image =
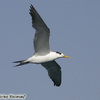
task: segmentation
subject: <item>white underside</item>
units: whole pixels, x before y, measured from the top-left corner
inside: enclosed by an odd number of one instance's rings
[[[48,54],[43,56],[35,55],[34,55],[26,60],[27,61],[29,61],[31,63],[41,63],[51,61],[56,59],[59,58],[56,54],[55,52],[51,52]]]

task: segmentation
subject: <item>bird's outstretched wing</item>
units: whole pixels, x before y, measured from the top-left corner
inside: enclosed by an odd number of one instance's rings
[[[60,86],[61,82],[61,67],[55,62],[57,61],[52,61],[48,62],[42,63],[42,67],[43,66],[47,69],[48,73],[48,74],[54,83],[54,85],[59,86]]]
[[[30,12],[29,12],[32,18],[32,25],[34,29],[35,27],[36,31],[34,38],[34,45],[35,53],[36,53],[40,55],[44,55],[50,52],[49,45],[49,40],[50,30],[49,29],[40,16],[33,6],[31,4],[30,8]]]

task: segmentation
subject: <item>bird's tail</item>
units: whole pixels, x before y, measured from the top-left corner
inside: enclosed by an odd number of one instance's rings
[[[26,60],[19,60],[21,61],[16,61],[12,63],[20,63],[17,65],[15,65],[15,67],[20,66],[26,64],[28,64],[30,62]]]

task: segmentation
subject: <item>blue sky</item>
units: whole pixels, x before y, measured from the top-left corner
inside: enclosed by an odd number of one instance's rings
[[[27,0],[29,1],[21,0],[0,0],[0,57],[0,84],[0,94],[11,94],[9,93],[18,94],[26,94],[26,100],[100,100],[100,1],[98,0],[53,0],[55,1],[49,0]],[[50,40],[50,46],[51,50],[55,51],[59,51],[71,57],[73,59],[64,59],[64,58],[56,60],[61,66],[62,70],[62,83],[60,87],[55,87],[49,77],[47,72],[41,65],[31,64],[15,68],[13,63],[13,61],[25,59],[33,55],[34,51],[33,46],[33,38],[35,31],[32,27],[31,18],[29,14],[29,9],[31,3],[34,6],[41,16],[50,29],[51,33]]]

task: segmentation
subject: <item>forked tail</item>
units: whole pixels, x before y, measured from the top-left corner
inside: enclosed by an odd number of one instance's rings
[[[13,66],[15,67],[20,66],[26,64],[30,63],[29,62],[25,60],[20,60],[22,61],[16,61],[12,63],[18,63],[20,64]]]

